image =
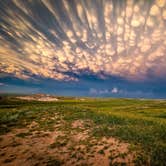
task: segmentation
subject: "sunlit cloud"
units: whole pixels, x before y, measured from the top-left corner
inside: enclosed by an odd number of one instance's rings
[[[111,93],[116,93],[114,94],[118,93],[118,90],[115,86],[111,91]]]
[[[150,70],[156,76],[166,76],[166,72],[165,68],[166,60],[166,4],[165,0],[157,0],[153,2],[147,1],[111,1],[107,0],[103,1],[91,1],[87,0],[83,1],[69,1],[65,0],[56,2],[54,1],[19,1],[15,0],[11,1],[0,1],[0,72],[11,74],[16,77],[24,80],[32,78],[36,76],[44,78],[49,78],[57,80],[72,81],[80,80],[75,76],[80,74],[84,71],[94,74],[101,78],[112,76],[116,76],[131,80],[148,79]]]

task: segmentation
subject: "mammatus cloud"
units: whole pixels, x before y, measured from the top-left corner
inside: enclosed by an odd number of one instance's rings
[[[107,76],[119,76],[130,80],[147,79],[150,74],[162,77],[166,76],[166,0],[146,1],[139,0],[135,1],[128,0],[124,1],[112,0],[103,0],[99,1],[89,0],[66,0],[58,1],[44,0],[38,1],[6,0],[0,2],[0,72],[11,74],[16,77],[23,79],[28,79],[37,76],[45,78],[51,78],[57,80],[77,80],[76,75],[80,75],[82,72],[87,71],[100,77]]]

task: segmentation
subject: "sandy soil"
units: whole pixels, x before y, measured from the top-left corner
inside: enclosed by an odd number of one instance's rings
[[[85,121],[81,120],[75,120],[71,126],[72,130],[67,131],[61,129],[63,123],[59,122],[55,125],[53,131],[42,131],[38,130],[38,124],[35,122],[33,122],[25,128],[15,129],[8,133],[4,135],[0,136],[0,166],[22,166],[20,165],[28,166],[35,166],[40,165],[44,166],[63,165],[67,166],[86,165],[92,165],[96,166],[103,165],[101,166],[118,165],[133,165],[134,153],[129,152],[129,144],[127,143],[121,142],[117,139],[111,137],[106,139],[105,137],[98,139],[91,136],[91,131],[90,127],[87,128],[86,126],[90,126],[92,122],[89,120]]]
[[[32,101],[30,100],[41,101],[58,101],[58,99],[54,97],[48,97],[50,96],[46,97],[44,96],[43,98],[42,96],[40,97],[26,96],[20,96],[16,98],[19,98],[17,99]]]

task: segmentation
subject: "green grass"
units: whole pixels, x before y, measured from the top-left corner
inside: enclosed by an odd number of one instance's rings
[[[16,99],[7,97],[0,101],[0,134],[4,134],[8,132],[12,129],[18,127],[23,127],[29,124],[33,121],[37,122],[39,125],[39,130],[53,130],[54,123],[59,119],[52,119],[57,113],[61,118],[67,122],[66,126],[65,126],[67,130],[70,130],[70,125],[67,125],[75,120],[80,119],[89,119],[94,122],[92,125],[93,131],[91,134],[96,137],[101,137],[105,136],[108,137],[112,136],[128,142],[137,150],[141,151],[142,155],[138,155],[136,160],[136,164],[140,165],[148,163],[150,157],[150,165],[158,165],[162,166],[166,165],[166,101],[154,100],[125,99],[91,99],[87,98],[83,101],[76,100],[72,98],[67,99],[63,98],[57,102],[47,102],[27,101],[23,101]]]

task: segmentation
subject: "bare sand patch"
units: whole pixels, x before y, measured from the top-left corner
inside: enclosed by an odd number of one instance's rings
[[[76,120],[71,124],[72,128],[71,131],[59,130],[59,128],[65,123],[59,123],[57,127],[56,124],[53,131],[40,131],[34,130],[30,132],[31,128],[34,128],[39,125],[35,122],[33,122],[25,128],[12,130],[12,131],[6,134],[1,136],[0,147],[0,165],[5,165],[9,166],[18,165],[32,166],[39,165],[63,165],[67,166],[86,165],[92,165],[96,166],[100,165],[105,166],[114,165],[118,163],[119,165],[124,163],[127,165],[133,165],[134,153],[129,152],[128,148],[130,144],[121,142],[117,139],[112,137],[107,138],[105,137],[97,139],[91,135],[91,128],[85,127],[89,125],[93,122],[86,120]]]
[[[21,96],[15,97],[22,100],[26,100],[31,101],[31,100],[40,101],[58,101],[58,99],[56,97],[48,95],[40,94],[36,95],[24,96]]]

